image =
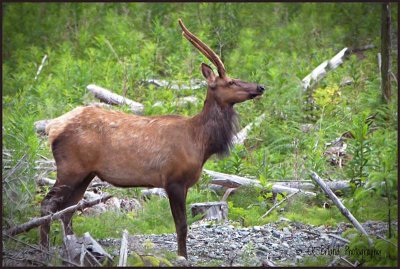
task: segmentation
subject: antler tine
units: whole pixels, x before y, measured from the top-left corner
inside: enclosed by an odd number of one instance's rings
[[[183,31],[183,35],[198,49],[217,67],[218,73],[220,77],[225,77],[225,68],[223,63],[217,54],[203,42],[188,30],[183,23],[181,19],[179,19],[179,23]]]
[[[205,51],[203,47],[202,47],[192,39],[184,32],[182,32],[182,35],[189,41],[194,45],[192,46],[194,46],[215,65],[214,59],[209,55],[207,51]]]

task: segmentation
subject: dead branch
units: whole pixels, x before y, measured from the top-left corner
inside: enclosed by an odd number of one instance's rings
[[[345,258],[341,256],[340,255],[340,259],[344,261],[352,267],[356,267],[356,265],[352,263]]]
[[[62,254],[68,259],[75,262],[79,262],[81,266],[102,266],[102,264],[105,260],[112,261],[112,256],[105,251],[92,237],[87,231],[82,237],[78,237],[74,234],[70,235],[66,235],[63,239],[64,250]]]
[[[332,191],[318,175],[314,171],[313,173],[312,171],[311,176],[315,181],[329,197],[335,204],[346,218],[350,220],[350,221],[355,227],[358,230],[367,237],[370,244],[372,244],[372,240],[371,239],[365,230],[361,225],[354,217],[351,213],[343,204]]]
[[[93,93],[95,97],[106,103],[114,105],[123,105],[125,104],[129,106],[134,114],[142,114],[144,109],[144,105],[140,103],[136,102],[117,94],[110,91],[106,89],[93,84],[91,84],[87,86],[88,90]]]
[[[353,53],[365,51],[370,49],[374,49],[376,46],[373,44],[369,44],[359,47],[350,49],[350,52]]]
[[[35,179],[36,184],[39,186],[53,186],[55,184],[56,180],[53,180],[49,178],[43,177],[39,177]]]
[[[221,200],[221,202],[226,202],[226,201],[228,197],[232,192],[236,190],[236,188],[228,188],[225,192]]]
[[[274,205],[264,214],[258,219],[260,219],[264,218],[271,212],[276,208],[280,206],[281,204],[295,195],[301,192],[299,190],[298,192],[292,193],[283,199],[279,202]]]
[[[344,238],[334,234],[328,233],[327,235],[334,238],[339,240],[347,244],[351,242],[350,241]]]
[[[398,246],[392,242],[383,237],[379,235],[375,235],[380,239],[381,239],[390,244],[396,247],[397,249],[398,247]]]
[[[5,176],[3,180],[4,182],[8,182],[8,180],[7,179],[17,171],[24,162],[26,159],[28,155],[25,153],[18,161],[16,164],[9,173]]]
[[[128,250],[128,241],[127,239],[128,235],[128,231],[125,229],[123,232],[122,238],[121,241],[120,253],[120,257],[119,261],[118,266],[126,267],[127,262]]]
[[[50,252],[35,246],[27,243],[18,239],[14,237],[9,235],[9,234],[3,232],[3,235],[19,243],[21,243],[31,248],[39,251],[46,254],[54,257],[55,255],[51,253]],[[61,260],[69,264],[74,266],[79,267],[79,264],[72,262],[68,260],[64,259],[60,257]]]
[[[33,218],[33,219],[25,223],[9,229],[6,232],[7,235],[12,236],[28,231],[33,228],[37,227],[45,223],[55,220],[60,219],[64,214],[73,212],[77,210],[82,210],[88,207],[104,202],[112,197],[111,195],[106,195],[98,199],[91,201],[82,201],[80,202],[76,205],[68,207],[64,209],[53,214],[37,218]]]
[[[34,79],[36,81],[41,72],[42,69],[48,56],[47,55],[46,53],[42,59],[41,64],[38,69]]]
[[[340,65],[342,64],[345,58],[349,52],[348,48],[344,48],[330,60],[327,60],[322,63],[317,67],[308,75],[302,80],[303,86],[304,92],[323,78],[325,77],[328,72],[335,69]]]

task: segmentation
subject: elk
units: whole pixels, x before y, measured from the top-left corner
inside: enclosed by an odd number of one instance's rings
[[[79,202],[92,179],[96,176],[118,187],[158,187],[166,189],[176,229],[178,248],[178,255],[187,257],[186,243],[187,227],[185,203],[188,189],[198,181],[201,175],[203,165],[212,154],[223,155],[228,153],[237,130],[237,117],[232,105],[263,95],[264,87],[255,83],[250,83],[228,77],[223,63],[217,54],[186,28],[179,18],[179,24],[183,31],[182,35],[216,66],[218,75],[214,73],[211,67],[204,63],[201,64],[201,71],[208,84],[206,99],[202,111],[193,117],[187,117],[175,115],[149,116],[141,116],[112,111],[92,106],[79,107],[51,121],[46,128],[57,169],[57,181],[41,203],[41,215],[47,215],[75,204]],[[40,244],[48,248],[50,223],[40,226]],[[72,213],[62,218],[65,234],[72,234]]]

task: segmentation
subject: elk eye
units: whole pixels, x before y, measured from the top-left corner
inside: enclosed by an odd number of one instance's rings
[[[229,81],[229,85],[234,85],[235,83],[233,80],[231,81]]]

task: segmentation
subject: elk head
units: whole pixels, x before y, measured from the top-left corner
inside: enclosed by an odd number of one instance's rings
[[[217,102],[221,107],[230,106],[256,97],[262,95],[265,89],[264,87],[255,83],[244,82],[238,79],[229,78],[226,74],[226,71],[223,63],[217,54],[203,42],[188,30],[183,23],[181,19],[179,19],[179,23],[183,31],[183,36],[187,39],[205,56],[217,67],[218,77],[213,71],[211,67],[204,63],[201,64],[201,70],[204,77],[206,78],[208,86],[207,99],[211,98],[217,101]]]

